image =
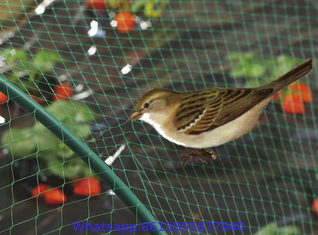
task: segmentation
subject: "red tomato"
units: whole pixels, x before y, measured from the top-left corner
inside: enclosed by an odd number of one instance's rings
[[[44,102],[44,100],[40,99],[39,99],[36,97],[32,95],[29,95],[33,100],[39,104],[43,104]]]
[[[80,180],[76,182],[74,188],[73,187],[73,192],[75,195],[84,197],[93,196],[98,194],[101,192],[101,188],[99,182],[96,178],[92,177],[88,178],[85,178]]]
[[[287,94],[284,98],[282,104],[282,108],[286,113],[299,114],[303,114],[305,110],[304,107],[302,100],[302,99],[299,95],[295,94]]]
[[[8,100],[8,97],[4,94],[1,92],[0,93],[0,104],[2,104]]]
[[[54,88],[54,92],[55,94],[52,99],[54,101],[59,100],[63,100],[68,99],[72,96],[73,92],[70,86],[66,83],[62,83],[60,84],[59,84]]]
[[[124,33],[132,31],[135,25],[135,18],[133,14],[129,12],[121,12],[117,13],[114,19],[117,23],[117,27],[116,27],[118,32],[120,33]]]
[[[86,0],[86,4],[87,8],[92,9],[101,10],[105,10],[107,8],[106,5],[106,0]]]
[[[34,187],[34,189],[32,191],[32,198],[33,196],[35,200],[36,198],[37,194],[39,198],[44,198],[45,193],[42,193],[48,190],[48,186],[45,184],[39,184],[38,186]]]
[[[312,209],[313,211],[317,216],[318,212],[318,197],[317,197],[312,204]]]
[[[60,189],[53,189],[47,192],[46,192],[45,196],[45,200],[46,204],[51,205],[61,205],[66,202],[66,197]]]
[[[275,101],[275,102],[280,100],[282,98],[283,90],[280,90],[280,91],[276,93],[273,97],[273,101]]]
[[[313,95],[311,90],[305,83],[297,82],[299,83],[294,83],[289,86],[288,89],[288,90],[292,92],[295,91],[300,95],[304,103],[311,103],[313,99]]]

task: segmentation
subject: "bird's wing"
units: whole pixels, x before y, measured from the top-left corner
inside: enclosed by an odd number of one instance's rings
[[[198,92],[187,92],[182,94],[183,98],[177,110],[177,114],[174,118],[174,123],[179,131],[189,135],[198,134],[214,129],[235,119],[249,110],[264,99],[272,95],[273,91],[271,88],[265,89],[254,89],[244,88],[220,89],[207,90]]]

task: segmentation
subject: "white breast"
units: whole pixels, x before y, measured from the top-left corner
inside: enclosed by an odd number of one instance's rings
[[[150,114],[149,113],[145,113],[138,119],[146,122],[154,127],[158,133],[171,142],[172,142],[179,145],[185,146],[185,144],[176,140],[172,138],[167,134],[166,133],[162,127],[162,126],[163,125],[158,122],[154,120],[158,118],[159,117],[155,118],[150,118]]]

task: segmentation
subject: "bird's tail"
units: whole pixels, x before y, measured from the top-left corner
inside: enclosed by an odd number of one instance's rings
[[[275,93],[282,89],[288,85],[299,79],[309,73],[312,69],[312,59],[308,59],[303,63],[291,70],[285,74],[279,77],[263,87],[264,88],[270,88],[274,89],[273,93]]]

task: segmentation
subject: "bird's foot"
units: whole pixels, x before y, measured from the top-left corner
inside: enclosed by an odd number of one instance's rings
[[[184,166],[185,166],[192,161],[193,157],[197,162],[207,164],[207,162],[199,157],[202,157],[211,158],[214,160],[218,159],[217,158],[217,154],[211,149],[190,149],[192,150],[187,150],[180,155],[181,159],[178,161],[181,163],[185,162]]]
[[[204,151],[208,154],[209,154],[208,158],[213,158],[211,159],[216,160],[217,159],[217,155],[212,149],[208,148],[209,149],[202,149],[202,151]]]

